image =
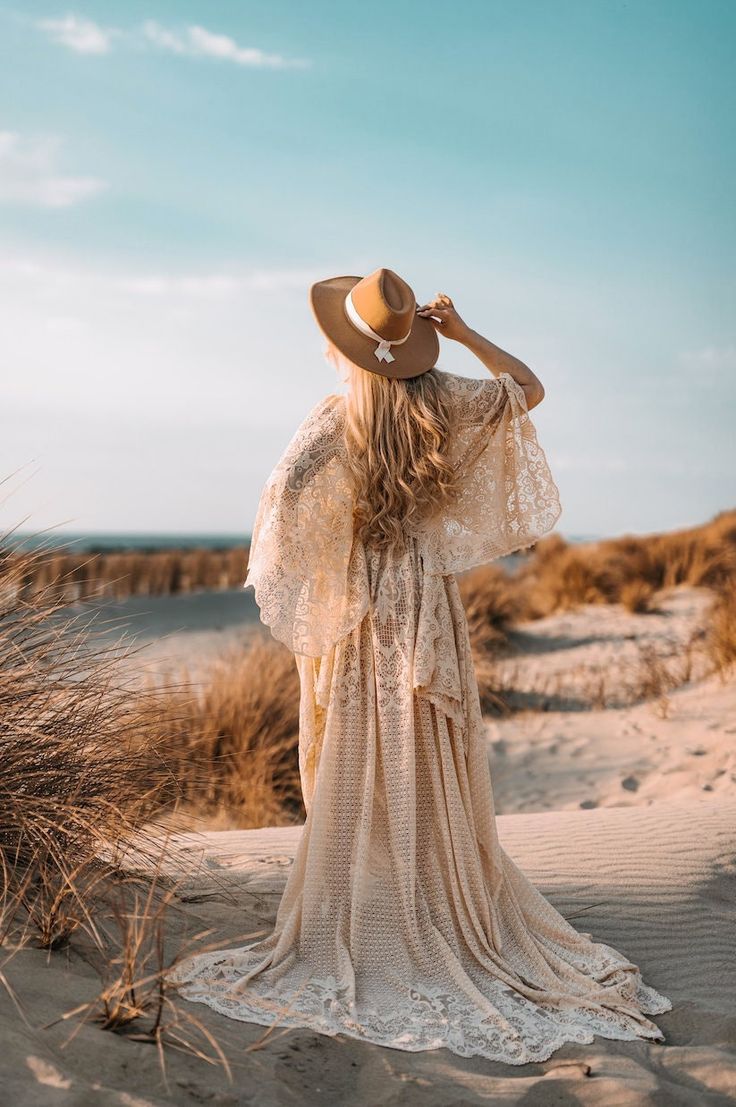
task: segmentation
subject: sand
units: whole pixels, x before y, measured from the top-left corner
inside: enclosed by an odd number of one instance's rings
[[[7,1002],[3,1002],[3,1051],[0,1068],[8,1104],[119,1104],[129,1107],[163,1103],[257,1104],[261,1107],[292,1104],[420,1104],[424,1107],[446,1107],[450,1104],[660,1104],[725,1105],[736,1092],[736,961],[732,942],[736,924],[735,803],[660,803],[649,807],[500,816],[499,832],[506,849],[558,908],[595,936],[627,953],[640,967],[649,981],[673,1000],[674,1010],[656,1019],[667,1035],[667,1044],[597,1040],[590,1046],[567,1045],[545,1063],[514,1068],[439,1050],[413,1054],[304,1030],[276,1031],[258,1051],[244,1054],[243,1047],[262,1039],[265,1028],[232,1022],[197,1004],[197,1013],[222,1042],[234,1064],[234,1086],[228,1086],[222,1074],[178,1053],[169,1055],[169,1094],[161,1085],[153,1048],[87,1027],[64,1049],[70,1027],[34,1028],[57,1014],[60,995],[69,1007],[85,998],[92,983],[90,969],[78,959],[24,951],[5,970],[33,1009],[33,1027],[25,1027]],[[212,927],[223,943],[271,925],[301,829],[297,827],[178,836],[176,869],[184,873],[185,918],[174,921],[174,929]]]
[[[189,1005],[217,1036],[234,1065],[235,1082],[229,1086],[222,1072],[176,1051],[169,1052],[169,1090],[162,1084],[154,1048],[87,1026],[64,1048],[71,1026],[40,1027],[91,995],[95,975],[80,955],[22,950],[3,970],[19,991],[29,1026],[0,989],[0,1021],[5,1048],[0,1057],[0,1076],[7,1104],[118,1104],[129,1107],[151,1104],[363,1105],[441,1107],[477,1104],[569,1105],[726,1105],[736,1100],[736,683],[705,676],[701,635],[709,598],[703,590],[684,588],[657,598],[658,613],[632,616],[618,607],[586,607],[519,628],[514,639],[518,654],[499,663],[500,676],[528,709],[486,722],[501,840],[510,854],[563,914],[637,962],[649,982],[673,1000],[674,1010],[657,1018],[668,1044],[598,1040],[591,1046],[567,1045],[544,1064],[505,1068],[480,1058],[463,1059],[445,1050],[413,1054],[300,1030],[267,1032],[260,1026],[232,1022],[199,1005]],[[210,927],[222,947],[271,927],[301,827],[180,834],[169,844],[168,870],[182,881],[180,911],[172,916],[169,935],[172,951],[183,933]],[[183,596],[168,604],[148,601],[152,630],[183,628],[163,642],[150,632],[157,661],[173,657],[195,669],[216,655],[220,646],[254,633],[253,613],[244,601],[237,615],[226,603],[212,628],[217,600]],[[633,703],[645,654],[689,676],[676,688]],[[602,680],[607,707],[590,708]],[[681,660],[691,654],[686,674]]]
[[[496,807],[499,813],[642,805],[663,801],[736,799],[736,681],[698,675],[707,667],[700,632],[706,620],[710,596],[704,589],[679,588],[660,598],[656,614],[632,615],[617,606],[592,605],[522,626],[514,637],[520,654],[497,665],[501,675],[514,690],[512,698],[562,702],[566,709],[526,710],[488,721],[487,728]],[[627,702],[651,668],[647,655],[676,674],[686,672],[682,654],[692,639],[692,680],[640,702]],[[601,681],[607,698],[621,706],[585,710],[592,688],[597,696]]]

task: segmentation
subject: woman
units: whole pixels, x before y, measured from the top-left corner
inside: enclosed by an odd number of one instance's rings
[[[499,845],[479,698],[456,573],[531,544],[555,525],[560,513],[558,493],[527,412],[545,395],[539,380],[525,365],[467,327],[444,294],[419,308],[410,287],[392,271],[381,268],[367,277],[337,277],[312,286],[310,305],[328,341],[328,355],[350,380],[347,395],[330,395],[311,410],[264,488],[254,529],[246,585],[253,584],[263,622],[295,653],[301,680],[299,766],[307,817],[271,935],[248,946],[195,956],[177,970],[184,996],[239,1020],[339,1033],[411,1051],[440,1048],[514,1064],[543,1060],[566,1041],[591,1042],[595,1034],[617,1039],[664,1039],[647,1015],[669,1010],[670,1002],[643,983],[638,968],[618,952],[576,931],[528,881]],[[476,381],[436,369],[438,333],[467,345],[495,376]]]

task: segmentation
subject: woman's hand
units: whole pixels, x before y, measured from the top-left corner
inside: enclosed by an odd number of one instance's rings
[[[457,312],[450,297],[443,293],[437,293],[436,297],[428,303],[417,307],[417,314],[424,318],[428,318],[435,328],[443,337],[460,342],[465,342],[471,333],[471,330]]]

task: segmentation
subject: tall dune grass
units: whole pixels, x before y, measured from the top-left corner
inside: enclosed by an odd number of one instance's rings
[[[620,603],[633,612],[649,611],[659,590],[682,584],[707,587],[719,594],[736,576],[736,511],[728,511],[699,527],[653,535],[629,536],[582,544],[569,544],[557,533],[543,539],[515,573],[504,573],[491,564],[463,576],[459,585],[468,614],[474,646],[479,655],[504,645],[508,631],[516,622],[537,619],[587,603]]]
[[[516,572],[508,573],[491,564],[461,576],[459,583],[467,614],[482,705],[487,712],[509,712],[518,698],[498,671],[496,660],[512,651],[514,626],[586,604],[619,604],[632,613],[656,611],[657,595],[680,584],[711,589],[713,596],[704,636],[697,633],[676,664],[671,664],[654,680],[654,660],[644,658],[628,693],[628,702],[660,697],[691,678],[695,652],[704,649],[710,671],[728,677],[736,665],[736,511],[723,512],[702,526],[660,534],[624,537],[574,545],[555,534],[543,539]],[[600,688],[591,687],[586,702],[601,707],[617,700],[612,686],[621,682],[615,674],[599,674]],[[560,700],[557,691],[539,695],[537,707],[541,709]]]
[[[725,679],[732,675],[736,667],[736,580],[730,580],[719,589],[711,606],[706,634],[707,647],[715,669]]]
[[[298,770],[299,681],[292,654],[270,638],[257,636],[250,648],[219,660],[196,685],[185,672],[162,683],[141,686],[136,680],[129,648],[103,646],[89,631],[89,618],[71,604],[64,580],[52,575],[41,588],[47,566],[45,553],[19,553],[0,544],[0,827],[0,913],[21,914],[36,940],[52,948],[65,942],[77,927],[92,925],[89,904],[101,875],[100,852],[110,855],[155,818],[175,820],[179,813],[251,826],[299,821],[304,817]]]
[[[66,603],[93,597],[109,597],[119,600],[138,595],[167,595],[206,590],[218,590],[236,588],[242,585],[247,571],[248,550],[244,547],[228,549],[201,549],[140,550],[82,553],[55,547],[42,550],[30,557],[22,553],[16,555],[15,582],[20,598],[27,598],[38,592]]]
[[[736,511],[722,513],[702,526],[654,535],[628,536],[578,545],[569,545],[559,538],[548,538],[539,543],[535,556],[522,567],[516,582],[525,595],[526,618],[535,618],[582,603],[624,603],[632,609],[641,609],[641,595],[681,584],[717,589],[736,574]]]
[[[171,912],[177,909],[176,890],[162,882],[156,858],[168,845],[148,830],[151,819],[177,803],[185,753],[177,743],[181,714],[171,688],[142,688],[131,684],[128,651],[101,647],[80,616],[71,615],[54,587],[24,595],[17,582],[35,574],[34,553],[21,556],[0,547],[0,920],[0,942],[5,948],[3,961],[30,942],[52,951],[73,945],[100,974],[100,989],[78,1008],[60,1013],[58,1020],[79,1026],[85,1021],[156,1044],[164,1071],[164,1047],[170,1045],[230,1070],[216,1039],[193,1013],[176,1002],[176,988],[168,976],[172,968],[195,947],[202,951],[205,934],[178,940],[170,951],[165,942]],[[278,714],[254,698],[251,719],[265,748]],[[149,876],[144,880],[120,867],[133,840],[138,856],[147,856]],[[187,790],[200,796],[199,767],[189,758],[185,777]],[[0,980],[22,1013],[23,1001],[0,968]],[[223,742],[224,717],[207,733],[212,753],[216,728]],[[225,702],[214,693],[218,711]]]
[[[162,685],[147,699],[141,741],[146,746],[150,734],[166,735],[165,761],[171,774],[171,787],[160,791],[159,821],[164,816],[174,825],[204,818],[210,828],[236,826],[242,828],[299,823],[305,818],[298,765],[299,677],[292,653],[271,638],[258,634],[246,648],[237,648],[217,659],[194,683],[187,672],[165,676]]]
[[[159,744],[150,733],[146,743],[139,741],[149,704],[148,697],[132,697],[120,675],[121,650],[92,646],[82,616],[69,616],[57,595],[43,590],[21,599],[17,581],[33,570],[34,554],[19,556],[0,549],[0,795],[0,858],[2,862],[3,903],[22,912],[44,945],[60,945],[76,927],[89,922],[81,886],[91,890],[98,880],[100,842],[114,843],[146,821],[160,804],[159,795],[171,778],[163,760],[151,751]]]

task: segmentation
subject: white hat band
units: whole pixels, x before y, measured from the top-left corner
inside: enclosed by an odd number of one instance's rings
[[[352,289],[345,298],[345,312],[352,325],[362,334],[375,340],[379,344],[373,354],[380,361],[391,362],[395,360],[391,352],[391,345],[402,345],[409,337],[411,333],[411,326],[405,338],[394,340],[387,340],[373,330],[359,314],[352,298]]]

